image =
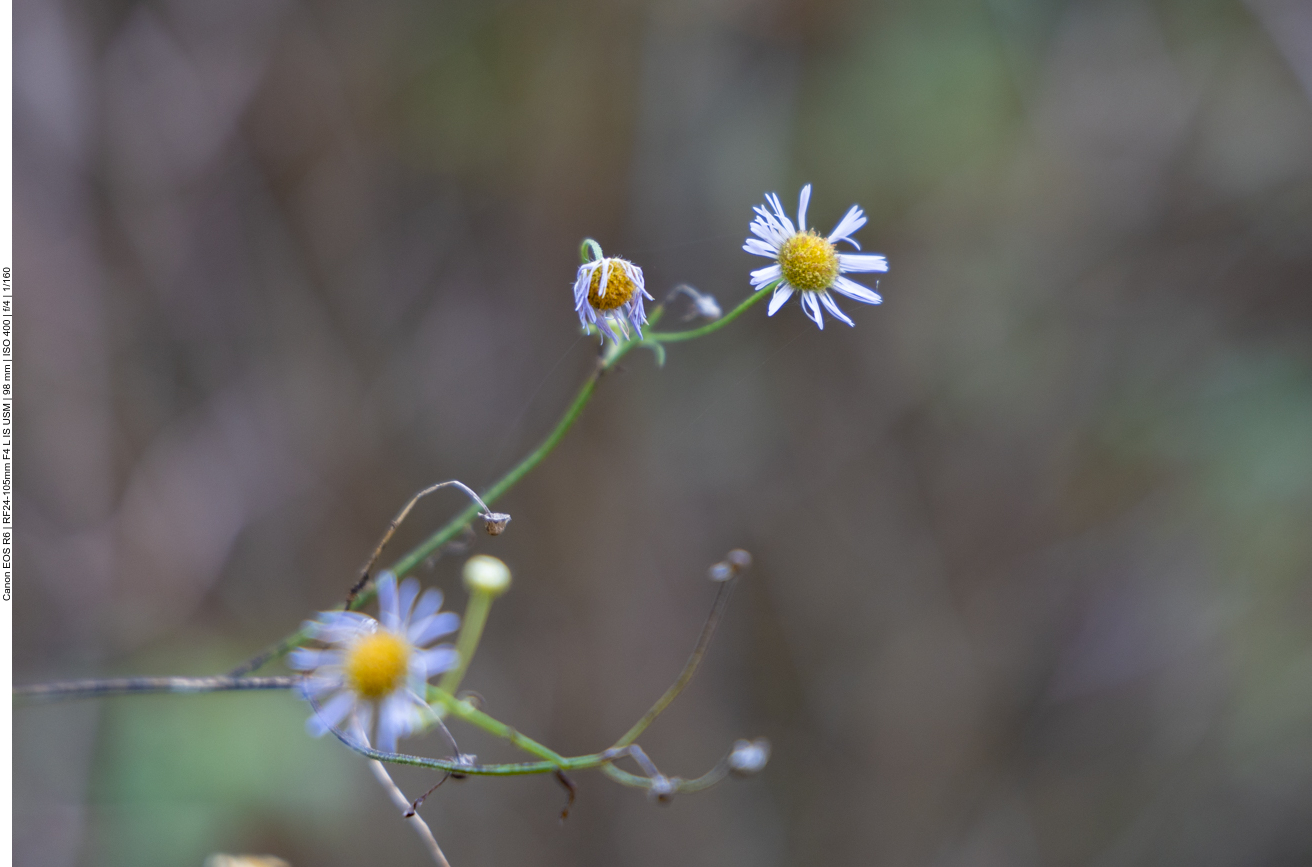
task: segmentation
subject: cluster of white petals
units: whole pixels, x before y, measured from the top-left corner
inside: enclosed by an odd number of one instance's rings
[[[378,581],[379,619],[351,611],[324,612],[304,625],[310,636],[326,645],[323,649],[297,648],[288,655],[288,666],[305,674],[300,691],[317,708],[306,724],[311,734],[318,736],[336,728],[367,744],[376,718],[377,730],[372,743],[381,751],[396,752],[397,739],[416,731],[432,713],[424,698],[429,678],[456,667],[459,655],[450,644],[429,645],[459,628],[459,615],[441,611],[442,593],[431,588],[420,594],[418,580],[409,578],[399,584],[392,572],[383,572]]]
[[[844,240],[859,250],[859,244],[850,236],[867,222],[860,206],[853,205],[827,237],[806,228],[806,217],[811,191],[809,183],[801,190],[797,225],[788,217],[776,194],[766,195],[766,206],[755,206],[756,216],[749,228],[755,237],[748,237],[743,248],[748,253],[773,259],[775,263],[751,273],[751,284],[757,290],[774,286],[767,314],[773,316],[796,291],[801,294],[800,302],[807,316],[823,329],[822,308],[850,326],[854,323],[841,310],[830,295],[830,290],[867,304],[880,304],[883,298],[875,292],[843,275],[855,272],[887,272],[887,258],[880,254],[838,253],[835,245]]]

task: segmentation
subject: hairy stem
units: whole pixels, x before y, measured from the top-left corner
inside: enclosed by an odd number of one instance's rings
[[[104,697],[129,694],[172,693],[188,694],[229,691],[290,689],[297,679],[293,677],[253,677],[208,676],[204,677],[133,677],[56,682],[14,687],[13,694],[15,699],[27,703]]]

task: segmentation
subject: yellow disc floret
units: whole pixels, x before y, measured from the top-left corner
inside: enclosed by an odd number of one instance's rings
[[[832,286],[839,273],[839,258],[834,246],[825,238],[812,231],[794,235],[780,245],[777,260],[786,282],[798,290],[816,292],[825,290]]]
[[[608,311],[616,309],[629,302],[637,291],[637,287],[629,275],[626,268],[614,260],[610,260],[609,267],[599,266],[593,271],[588,294],[588,302],[595,310]],[[608,271],[606,284],[601,284],[603,269]]]
[[[375,701],[391,693],[403,682],[407,673],[411,649],[409,644],[396,634],[381,630],[362,638],[347,652],[344,669],[347,681],[354,692],[366,699]]]

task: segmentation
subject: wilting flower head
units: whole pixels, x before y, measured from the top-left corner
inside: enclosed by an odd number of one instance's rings
[[[419,595],[419,581],[409,577],[398,586],[394,573],[384,571],[378,580],[379,620],[351,611],[324,612],[304,625],[311,636],[327,645],[325,649],[296,648],[289,656],[288,665],[307,674],[301,684],[302,694],[317,705],[317,710],[307,721],[307,729],[318,738],[332,728],[341,728],[367,744],[373,721],[377,716],[376,746],[383,751],[395,752],[397,739],[417,729],[429,711],[424,698],[428,678],[457,666],[458,654],[448,643],[427,649],[435,640],[458,629],[459,615],[440,611],[442,593],[432,588]]]
[[[859,244],[849,236],[867,222],[862,209],[854,204],[827,238],[804,226],[811,189],[809,183],[801,190],[797,226],[787,217],[776,193],[765,196],[768,207],[755,206],[756,215],[749,229],[756,237],[746,239],[743,249],[749,253],[774,259],[775,264],[752,272],[751,283],[756,290],[774,285],[774,292],[767,313],[771,316],[796,292],[801,292],[801,303],[807,316],[823,330],[822,305],[831,315],[851,326],[855,324],[840,310],[828,292],[832,290],[864,303],[879,304],[883,300],[877,293],[843,276],[846,272],[884,272],[888,270],[886,257],[876,254],[837,253],[835,244],[846,240],[859,250]]]
[[[600,333],[617,342],[621,339],[615,332],[616,327],[627,340],[629,325],[641,336],[641,327],[647,321],[642,298],[653,299],[645,290],[643,275],[641,269],[625,259],[603,256],[600,245],[588,238],[583,245],[585,261],[579,268],[574,288],[576,310],[584,327],[595,325]]]

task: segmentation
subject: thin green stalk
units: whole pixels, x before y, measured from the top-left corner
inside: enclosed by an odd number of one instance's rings
[[[608,347],[607,353],[590,375],[557,425],[540,445],[483,494],[483,499],[489,506],[543,460],[559,443],[575,422],[592,397],[601,376],[624,356],[636,343],[628,342],[616,348]],[[471,503],[454,518],[391,566],[391,570],[400,578],[409,573],[440,547],[454,539],[480,512],[479,504]],[[300,629],[231,671],[230,676],[243,675],[279,658],[309,640],[309,633],[304,629]],[[376,596],[376,588],[370,586],[356,596],[350,610],[359,610]]]
[[[454,695],[458,689],[477,648],[494,599],[496,595],[476,590],[471,593],[462,619],[460,632],[456,644],[459,660],[457,667],[446,672],[439,682],[439,688],[449,694]]]
[[[738,317],[763,297],[770,294],[775,284],[771,283],[764,286],[751,294],[729,313],[699,328],[684,331],[672,332],[661,332],[649,331],[642,342],[661,343],[667,343],[694,339],[709,334],[725,326]]]
[[[592,397],[603,373],[615,366],[634,346],[645,345],[658,347],[662,343],[689,340],[715,331],[737,318],[771,289],[773,283],[756,291],[725,316],[700,328],[682,332],[664,333],[649,330],[643,339],[610,344],[605,347],[602,358],[556,426],[543,442],[481,496],[486,504],[492,504],[551,453],[574,424]],[[399,577],[405,576],[443,545],[453,540],[480,512],[479,504],[471,503],[437,531],[393,564],[391,570]],[[231,676],[239,676],[255,670],[275,659],[280,658],[309,639],[308,633],[302,629],[290,635],[246,663],[232,670]],[[370,602],[376,594],[376,588],[370,587],[357,594],[351,606],[351,610],[357,610]],[[654,326],[663,315],[664,306],[657,306],[649,319],[649,326]]]
[[[550,762],[555,763],[553,767],[568,769],[577,766],[563,756],[477,709],[469,701],[460,699],[439,687],[430,686],[428,690],[428,699],[431,703],[439,705],[447,712],[497,737],[507,740],[524,751]]]
[[[482,776],[511,776],[549,773],[565,770],[582,770],[599,768],[614,781],[629,787],[651,789],[654,783],[653,778],[634,775],[615,766],[611,763],[627,755],[626,751],[609,750],[594,754],[548,761],[486,764],[469,764],[457,759],[440,759],[380,751],[364,745],[348,737],[334,727],[331,732],[345,745],[358,754],[377,761],[425,768],[463,775]],[[693,780],[685,780],[675,777],[660,777],[668,793],[697,791],[715,784],[726,776],[722,762],[706,774]]]
[[[720,585],[710,613],[695,647],[679,676],[676,680],[639,721],[614,744],[612,748],[621,748],[632,744],[641,734],[668,706],[679,694],[691,680],[702,660],[737,580],[736,574]]]
[[[543,442],[488,490],[482,497],[490,505],[513,486],[526,474],[536,467],[558,444],[575,422],[593,395],[601,376],[614,362],[600,364],[589,377],[564,415],[553,430]],[[468,507],[422,543],[397,561],[390,569],[400,578],[412,570],[437,549],[453,539],[479,512],[479,505],[471,503]],[[361,594],[360,605],[366,601],[366,594]]]

